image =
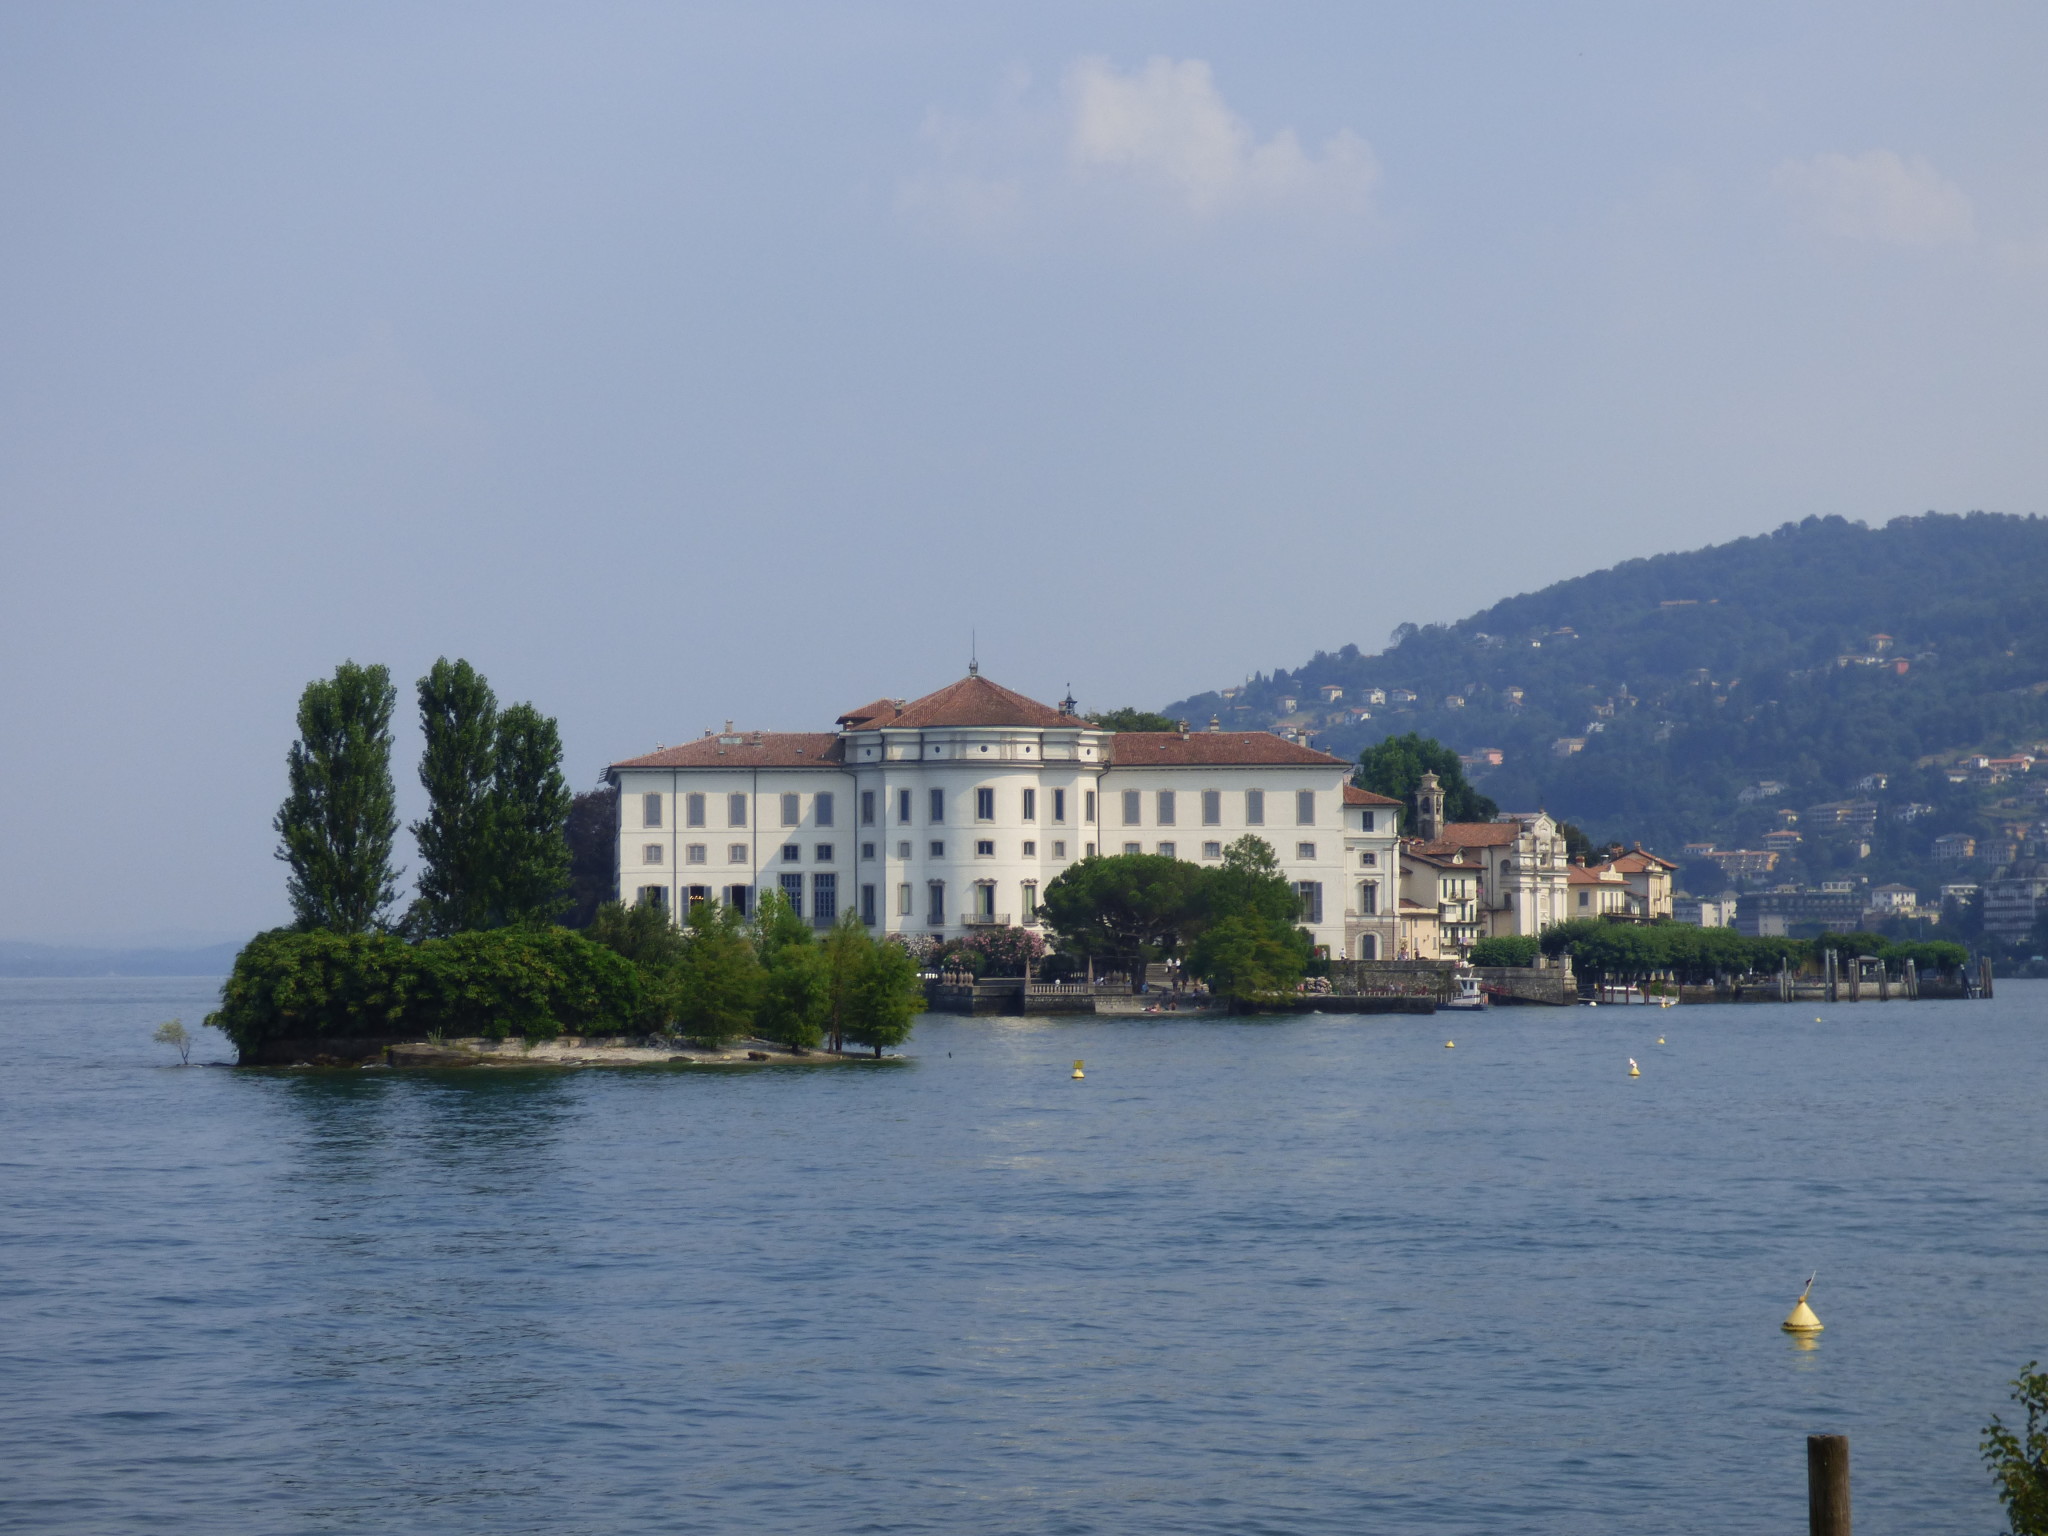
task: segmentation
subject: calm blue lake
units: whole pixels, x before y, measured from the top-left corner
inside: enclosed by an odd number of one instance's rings
[[[1805,1434],[1852,1436],[1858,1533],[1995,1532],[2003,1521],[1975,1446],[2017,1367],[2048,1352],[2048,983],[2002,983],[1996,1002],[1584,1010],[1250,1022],[924,1020],[903,1062],[860,1068],[434,1076],[170,1069],[149,1028],[206,1012],[208,982],[0,982],[0,1527],[44,1532],[281,1533],[995,1532],[1000,1533],[1803,1532]],[[1812,1268],[1821,1342],[1800,1350],[1777,1326]]]

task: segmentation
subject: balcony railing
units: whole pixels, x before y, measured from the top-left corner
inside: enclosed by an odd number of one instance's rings
[[[1006,927],[1011,924],[1008,914],[980,913],[963,914],[962,921],[963,925],[969,927]]]

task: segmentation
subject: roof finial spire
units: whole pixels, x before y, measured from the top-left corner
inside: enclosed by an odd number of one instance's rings
[[[978,631],[971,629],[969,674],[970,677],[978,676]]]

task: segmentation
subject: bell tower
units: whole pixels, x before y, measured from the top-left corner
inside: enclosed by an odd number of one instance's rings
[[[1414,798],[1416,817],[1416,835],[1426,842],[1433,842],[1443,836],[1445,796],[1435,772],[1425,772],[1417,787]]]

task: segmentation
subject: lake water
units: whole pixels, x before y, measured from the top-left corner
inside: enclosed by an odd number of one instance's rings
[[[1995,1532],[2003,1520],[1975,1447],[2018,1366],[2048,1352],[2048,983],[2002,983],[1996,1002],[1496,1011],[1484,1016],[1201,1021],[924,1020],[902,1062],[855,1068],[423,1075],[170,1069],[149,1028],[206,1011],[208,982],[0,982],[0,1527],[44,1532],[287,1533],[991,1532],[996,1533],[1803,1532],[1805,1434],[1852,1436],[1858,1533]],[[1813,1268],[1819,1347],[1802,1350],[1777,1327]]]

